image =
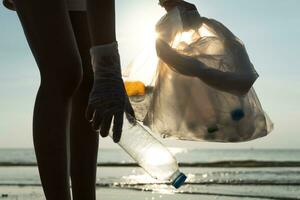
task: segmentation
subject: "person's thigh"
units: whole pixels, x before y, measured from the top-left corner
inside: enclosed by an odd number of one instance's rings
[[[47,85],[50,87],[60,84],[60,90],[72,90],[78,86],[78,82],[80,82],[82,73],[81,65],[81,61],[69,16],[66,6],[65,1],[57,0],[47,0],[43,1],[33,0],[14,0],[15,6],[25,34],[30,47],[40,70],[41,76],[41,84]]]
[[[81,58],[82,62],[83,75],[83,79],[81,85],[83,91],[80,91],[86,94],[84,96],[88,96],[93,84],[93,72],[91,62],[90,51],[91,45],[91,41],[89,29],[87,21],[87,13],[84,11],[70,11],[69,13],[73,30]],[[89,97],[84,97],[87,98]]]

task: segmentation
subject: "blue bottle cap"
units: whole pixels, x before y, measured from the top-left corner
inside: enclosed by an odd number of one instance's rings
[[[231,112],[231,116],[234,121],[239,121],[245,117],[245,113],[244,112],[242,109],[237,109],[235,110],[234,110]]]
[[[187,178],[187,176],[185,174],[181,173],[175,178],[176,179],[172,182],[172,186],[173,186],[177,189],[183,185]]]

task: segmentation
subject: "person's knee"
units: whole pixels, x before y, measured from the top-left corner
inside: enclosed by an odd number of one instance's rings
[[[51,66],[47,67],[47,70],[41,70],[41,85],[43,88],[48,90],[54,94],[59,95],[65,97],[71,97],[76,91],[80,85],[83,77],[82,66],[81,60],[75,57],[73,59],[63,60],[65,61],[60,60],[56,65],[51,67]]]
[[[90,56],[86,54],[81,54],[82,66],[82,79],[79,87],[77,91],[77,92],[81,98],[88,98],[90,92],[93,86],[94,78],[94,73],[92,68]]]
[[[82,88],[89,93],[91,90],[93,86],[94,78],[94,73],[92,69],[92,66],[90,62],[83,62],[83,76],[81,84]]]

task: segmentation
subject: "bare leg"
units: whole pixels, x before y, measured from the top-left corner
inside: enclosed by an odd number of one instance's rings
[[[99,134],[95,131],[93,129],[91,125],[85,117],[85,110],[87,106],[90,91],[93,85],[93,73],[89,51],[91,44],[87,21],[87,17],[86,12],[74,11],[69,13],[72,23],[83,65],[83,79],[79,88],[73,98],[70,139],[71,149],[71,175],[73,200],[96,200],[95,191],[98,146]]]
[[[45,195],[47,200],[71,200],[70,195],[68,165],[68,139],[70,120],[71,102],[73,94],[76,90],[81,81],[82,73],[81,62],[75,39],[66,7],[65,1],[57,0],[42,1],[30,0],[15,0],[16,9],[32,52],[38,65],[41,76],[41,84],[37,96],[35,104],[33,123],[33,133],[34,145],[41,179]]]
[[[90,29],[91,37],[93,46],[98,45],[108,44],[116,41],[115,26],[115,1],[113,0],[87,0],[87,7],[88,21]]]

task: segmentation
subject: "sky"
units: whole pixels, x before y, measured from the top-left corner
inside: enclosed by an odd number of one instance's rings
[[[254,86],[264,110],[268,113],[275,126],[274,131],[266,137],[249,142],[236,144],[225,144],[201,142],[163,141],[166,145],[170,146],[196,148],[300,148],[300,132],[297,126],[300,122],[300,58],[300,38],[300,14],[299,10],[300,0],[189,0],[196,5],[201,15],[218,20],[224,24],[244,42],[252,62],[260,76]],[[32,148],[32,114],[35,97],[40,81],[38,69],[32,56],[18,19],[16,13],[6,10],[1,4],[0,9],[0,113],[0,148]],[[165,12],[158,4],[158,0],[116,0],[117,34],[122,62],[122,68],[126,67],[135,56],[148,45],[153,33],[155,24]],[[118,146],[112,143],[110,139],[101,139],[100,148],[114,148]]]

